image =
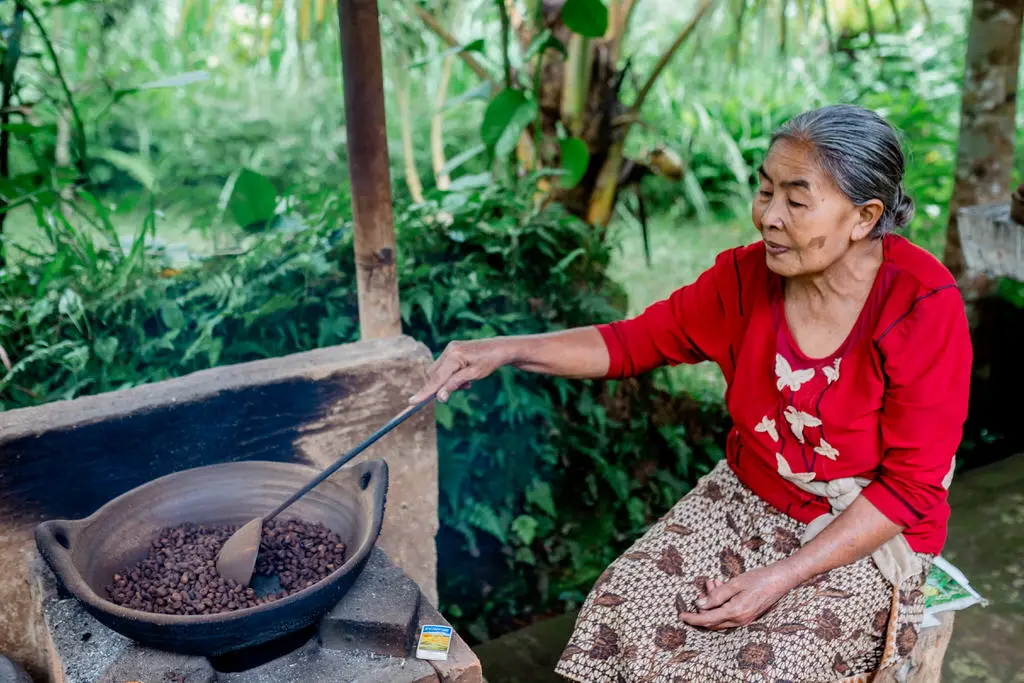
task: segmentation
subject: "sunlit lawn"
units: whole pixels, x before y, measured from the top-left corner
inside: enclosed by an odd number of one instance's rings
[[[749,223],[740,221],[703,223],[675,220],[667,216],[655,216],[650,222],[650,235],[651,267],[645,265],[642,239],[638,229],[620,223],[616,228],[621,246],[613,261],[612,275],[627,288],[630,298],[630,314],[639,313],[648,305],[668,296],[677,288],[691,282],[703,271],[711,266],[717,254],[729,248],[754,241],[757,235]],[[709,362],[696,366],[682,366],[671,369],[670,376],[673,385],[684,390],[701,399],[721,400],[725,386],[720,370]]]

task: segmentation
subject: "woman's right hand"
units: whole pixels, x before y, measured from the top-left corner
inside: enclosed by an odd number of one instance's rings
[[[444,351],[429,369],[427,380],[422,389],[409,399],[409,403],[418,403],[436,392],[438,401],[445,403],[454,391],[468,387],[472,381],[484,379],[501,367],[512,362],[511,339],[494,338],[466,341],[454,341],[448,344]]]

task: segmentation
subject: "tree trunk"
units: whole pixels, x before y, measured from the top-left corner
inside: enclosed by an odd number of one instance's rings
[[[974,0],[968,40],[961,110],[961,118],[954,189],[949,207],[949,219],[944,261],[961,284],[965,299],[974,300],[988,288],[983,278],[972,278],[971,283],[963,280],[967,276],[956,212],[962,207],[1009,200],[1014,155],[1016,96],[1024,0]]]
[[[1019,448],[1022,441],[1019,416],[1012,399],[1022,375],[1018,352],[1024,341],[1024,319],[1011,304],[994,293],[994,283],[984,275],[967,271],[956,212],[962,207],[1009,201],[1014,157],[1016,94],[1024,0],[974,0],[967,47],[955,181],[949,208],[949,219],[944,261],[958,281],[969,314],[974,352],[968,420],[964,428],[964,442],[976,444],[969,457],[977,465]]]

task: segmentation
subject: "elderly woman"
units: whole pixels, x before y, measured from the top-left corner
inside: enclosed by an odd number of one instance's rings
[[[952,275],[931,255],[894,233],[913,218],[913,202],[903,191],[904,158],[895,131],[878,115],[854,106],[832,106],[798,115],[774,134],[751,211],[759,242],[722,253],[699,278],[630,320],[550,334],[453,343],[439,358],[421,395],[437,389],[441,398],[504,365],[570,378],[623,378],[666,364],[714,362],[727,380],[726,402],[733,422],[724,459],[603,573],[587,598],[556,671],[576,681],[811,681],[870,680],[874,673],[897,662],[914,647],[923,610],[921,587],[932,558],[943,548],[949,511],[947,496],[966,413],[972,355],[964,307]]]

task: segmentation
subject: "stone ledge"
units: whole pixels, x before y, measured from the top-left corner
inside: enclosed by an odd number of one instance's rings
[[[25,670],[13,662],[5,656],[0,655],[0,683],[34,683]]]
[[[362,573],[344,597],[321,621],[319,631],[320,640],[325,649],[345,651],[358,650],[372,650],[395,657],[403,658],[412,656],[421,594],[416,584],[394,565],[380,549],[374,548]]]
[[[440,683],[482,683],[483,679],[481,663],[476,655],[464,640],[453,630],[453,637],[450,647],[448,659],[444,661],[430,660],[430,664],[434,667]],[[420,628],[425,625],[450,625],[438,611],[431,605],[425,603],[421,605],[417,635],[417,640]]]
[[[374,550],[363,573],[341,603],[352,609],[335,609],[335,622],[326,629],[331,638],[344,638],[345,629],[365,627],[380,615],[389,624],[387,628],[370,630],[360,635],[360,643],[343,643],[340,649],[332,649],[313,637],[300,647],[269,662],[243,672],[216,671],[220,665],[203,657],[176,654],[146,648],[115,632],[95,620],[76,599],[61,594],[51,572],[37,552],[28,560],[31,568],[31,593],[39,600],[47,627],[51,680],[55,683],[118,683],[172,680],[176,683],[282,683],[295,681],[326,683],[482,683],[480,662],[457,633],[453,640],[448,661],[439,662],[414,659],[414,635],[422,624],[447,624],[443,617],[428,603],[412,581],[401,572],[379,548]],[[404,650],[391,638],[397,634],[407,644]],[[384,642],[375,640],[383,634]]]
[[[117,495],[166,473],[218,462],[259,459],[325,466],[407,406],[406,398],[421,386],[432,357],[425,346],[406,336],[337,346],[278,358],[215,368],[158,383],[0,414],[0,467],[5,469],[0,488],[0,603],[0,650],[37,676],[48,666],[41,616],[24,591],[28,575],[22,552],[33,552],[32,528],[44,519],[85,517]],[[388,462],[390,483],[384,525],[378,545],[423,591],[426,601],[436,605],[437,453],[433,406],[428,406],[358,458],[382,458]]]
[[[363,653],[324,650],[312,641],[289,655],[257,668],[239,673],[217,673],[216,683],[320,683],[438,683],[438,677],[432,668],[425,662],[413,659],[403,659],[385,656],[369,656]]]
[[[390,360],[432,362],[432,355],[425,345],[405,335],[391,338],[356,342],[278,357],[200,370],[187,375],[150,384],[0,413],[0,431],[5,442],[50,431],[74,428],[113,417],[122,417],[181,400],[195,401],[220,392],[258,384],[269,384],[300,375],[315,381],[339,372],[355,369],[371,361]]]

